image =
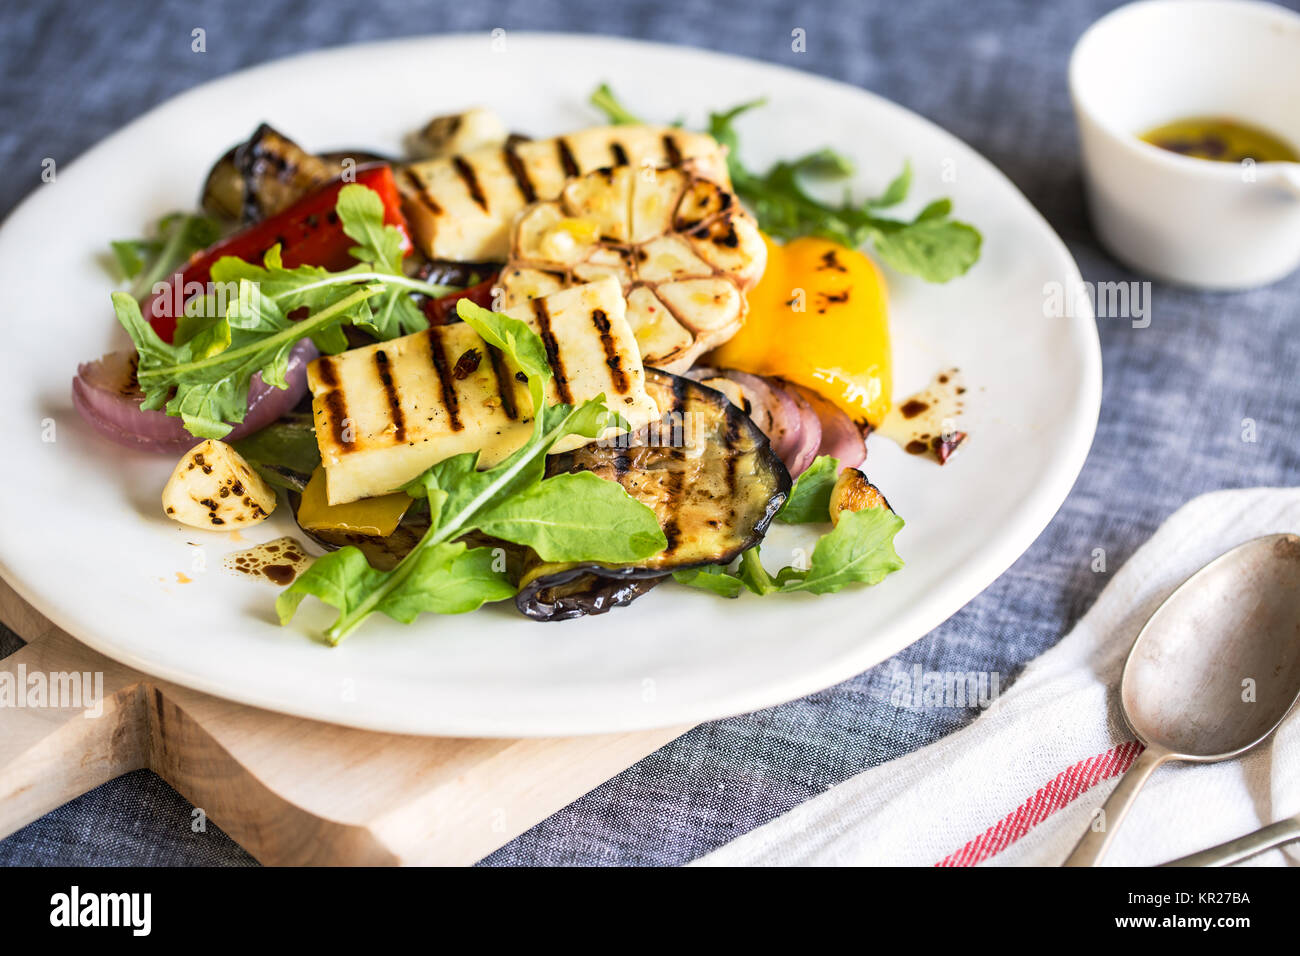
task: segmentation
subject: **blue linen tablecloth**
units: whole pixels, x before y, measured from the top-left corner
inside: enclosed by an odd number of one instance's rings
[[[1154,284],[1150,328],[1136,329],[1125,319],[1100,319],[1105,373],[1103,408],[1093,449],[1075,489],[1049,527],[1011,569],[947,623],[891,660],[838,686],[781,706],[700,726],[580,799],[490,856],[485,864],[674,864],[686,862],[785,812],[856,772],[924,746],[974,718],[971,709],[904,709],[889,702],[897,670],[997,672],[1006,686],[1026,663],[1062,637],[1104,586],[1108,574],[1092,570],[1099,547],[1112,571],[1178,506],[1199,493],[1219,488],[1296,484],[1300,471],[1300,274],[1267,288],[1243,294],[1207,294]],[[257,4],[119,2],[97,5],[51,0],[38,4],[6,4],[0,21],[0,157],[0,211],[6,213],[38,183],[44,156],[66,163],[119,126],[175,93],[243,67],[308,49],[388,37],[440,32],[534,29],[615,34],[709,48],[792,65],[880,93],[944,126],[1003,168],[1064,237],[1089,281],[1136,279],[1100,249],[1086,218],[1065,73],[1069,50],[1086,25],[1116,5],[1108,0],[1078,0],[1049,4],[1012,0],[821,3],[804,7],[779,0],[608,3],[595,0],[408,4],[387,0],[355,4],[265,0]],[[0,864],[253,864],[252,858],[215,828],[192,834],[189,804],[150,772],[140,771],[104,785],[0,842]],[[193,28],[207,30],[207,54],[190,52]],[[806,30],[807,52],[792,53],[790,35],[796,26]],[[0,657],[22,644],[0,627]],[[1244,419],[1255,421],[1255,441],[1243,441]]]

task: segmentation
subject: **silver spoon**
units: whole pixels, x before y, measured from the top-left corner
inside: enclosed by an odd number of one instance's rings
[[[1250,540],[1214,560],[1180,585],[1147,621],[1137,637],[1125,663],[1120,690],[1122,715],[1145,748],[1104,804],[1097,819],[1066,860],[1065,866],[1097,865],[1143,784],[1161,764],[1173,760],[1209,763],[1237,757],[1269,737],[1300,696],[1300,535],[1277,534]]]
[[[1232,865],[1271,849],[1277,848],[1300,839],[1300,814],[1270,824],[1244,836],[1160,865],[1164,867],[1218,867]]]

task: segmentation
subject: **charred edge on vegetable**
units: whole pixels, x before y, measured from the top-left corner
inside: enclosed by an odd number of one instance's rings
[[[546,586],[536,590],[534,600],[518,605],[522,613],[531,619],[543,622],[570,620],[589,615],[603,614],[616,607],[627,605],[662,582],[665,576],[617,579],[598,576],[581,568],[577,568],[548,577]]]
[[[532,299],[531,305],[546,352],[548,363],[552,370],[558,394],[564,404],[574,404],[557,341],[552,330],[548,308],[543,299]]]
[[[593,323],[599,333],[606,358],[606,364],[611,377],[611,381],[618,393],[626,393],[629,387],[626,373],[622,366],[622,359],[617,349],[611,333],[611,324],[606,313],[602,310],[596,308],[592,313]]]
[[[263,122],[246,142],[236,148],[232,161],[243,182],[243,217],[246,222],[253,222],[277,213],[310,190],[332,179],[338,172],[327,161],[309,153]]]
[[[413,191],[415,200],[425,206],[432,215],[441,216],[443,212],[441,207],[427,192],[424,185],[413,169],[407,168],[403,174]]]
[[[666,133],[662,139],[663,146],[668,163],[672,166],[676,167],[682,165],[683,157],[681,151],[672,133]]]
[[[610,150],[615,166],[625,166],[629,164],[628,156],[624,147],[616,141],[610,143]]]
[[[464,427],[460,417],[459,400],[442,340],[442,336],[434,329],[426,333],[429,343],[429,351],[431,360],[439,379],[440,394],[442,403],[447,412],[450,426],[453,431],[462,431]]]
[[[489,212],[488,203],[479,183],[474,169],[462,156],[456,155],[452,160],[454,167],[464,183],[472,199],[485,213]]]
[[[390,362],[386,353],[382,350],[376,350],[375,355],[375,363],[378,376],[383,387],[389,407],[391,421],[394,426],[393,436],[396,441],[400,442],[405,440],[405,423],[399,395],[392,376]]]
[[[502,407],[507,417],[513,421],[517,419],[518,413],[514,399],[514,383],[505,364],[504,357],[500,350],[491,345],[487,345],[488,356],[497,385],[497,390],[502,402]]]
[[[677,570],[714,564],[725,565],[761,539],[788,496],[791,477],[758,427],[720,392],[650,367],[646,369],[647,386],[669,418],[686,411],[708,417],[713,434],[702,453],[709,456],[726,455],[725,469],[718,458],[697,474],[707,484],[697,487],[682,477],[671,509],[655,507],[667,537],[674,521],[683,536],[673,557],[660,563],[665,552],[637,564],[612,567],[596,564],[561,567],[535,575],[522,586],[515,602],[520,611],[536,621],[564,620],[626,604],[649,588],[632,586],[633,582],[656,582]],[[632,448],[591,446],[553,458],[547,473],[589,470],[618,481],[636,498],[644,478],[662,474],[661,467],[680,468],[682,460],[672,448],[654,453],[649,427],[637,433],[643,442]],[[698,540],[688,537],[703,529],[720,537]],[[753,466],[742,474],[735,469],[742,457]],[[682,550],[691,541],[704,546]],[[707,487],[710,472],[717,490]],[[717,508],[716,518],[710,519],[710,508]]]
[[[529,176],[526,166],[520,158],[514,148],[507,146],[503,150],[503,156],[524,201],[530,204],[536,201],[537,196],[535,188]]]
[[[559,137],[556,142],[558,157],[566,179],[579,176],[581,172],[568,143],[564,137]]]

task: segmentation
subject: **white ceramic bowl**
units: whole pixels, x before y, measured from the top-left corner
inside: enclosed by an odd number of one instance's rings
[[[1160,124],[1195,116],[1222,116],[1255,125],[1300,146],[1300,15],[1281,7],[1251,0],[1147,0],[1125,6],[1098,20],[1080,39],[1070,60],[1069,81],[1079,129],[1091,214],[1100,238],[1117,257],[1146,275],[1209,289],[1242,289],[1278,280],[1300,266],[1300,163],[1229,164],[1185,157],[1142,142],[1138,135]]]

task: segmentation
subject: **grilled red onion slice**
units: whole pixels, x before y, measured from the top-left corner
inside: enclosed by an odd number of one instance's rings
[[[81,364],[72,385],[73,403],[80,415],[103,436],[121,445],[144,450],[179,454],[202,440],[185,431],[181,418],[168,415],[161,410],[145,410],[140,407],[143,397],[135,382],[135,352],[114,352],[94,361]],[[267,385],[255,374],[250,385],[247,410],[243,422],[236,425],[224,440],[232,441],[259,430],[279,418],[298,403],[306,392],[306,367],[318,354],[314,344],[305,339],[296,344],[290,355],[286,377],[288,388],[283,390]]]
[[[788,456],[783,458],[792,477],[797,477],[811,465],[816,458],[822,443],[822,429],[821,422],[810,403],[794,389],[784,387],[775,380],[768,380],[769,387],[775,392],[783,392],[791,398],[797,407],[800,420],[797,443]]]
[[[709,379],[725,378],[739,386],[749,407],[744,409],[759,428],[768,436],[774,452],[786,463],[799,444],[803,419],[792,396],[768,379],[753,374],[731,369],[696,368],[687,373],[688,377],[706,384]]]
[[[712,379],[725,379],[739,385],[749,406],[746,410],[757,426],[769,437],[773,450],[783,461],[792,476],[797,476],[815,460],[823,441],[822,425],[817,413],[805,398],[782,380],[760,376],[732,369],[716,369],[701,367],[687,373],[688,377],[706,384]]]
[[[822,440],[817,454],[834,456],[839,460],[841,468],[858,466],[866,457],[865,439],[860,429],[846,413],[832,402],[810,389],[783,380],[781,385],[804,398],[817,414],[821,424]]]

